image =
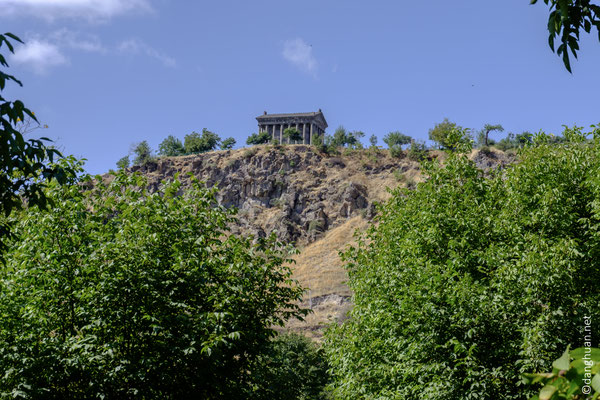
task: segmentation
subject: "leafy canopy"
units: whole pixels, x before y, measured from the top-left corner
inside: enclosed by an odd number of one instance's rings
[[[324,353],[321,348],[304,336],[293,333],[285,333],[277,336],[263,350],[252,367],[253,391],[246,395],[245,399],[285,400],[302,399],[311,400],[326,399],[325,387],[328,382],[327,365]]]
[[[252,366],[274,333],[273,327],[281,325],[289,318],[306,314],[296,305],[303,292],[291,278],[291,270],[283,265],[289,251],[273,237],[255,240],[230,234],[228,226],[235,223],[234,211],[216,205],[215,191],[194,180],[187,188],[177,180],[164,183],[156,193],[150,193],[146,181],[140,176],[119,172],[107,185],[98,176],[93,182],[88,177],[79,184],[66,186],[50,185],[45,194],[55,203],[47,212],[31,209],[21,214],[16,229],[22,240],[12,242],[5,267],[0,268],[0,391],[0,397],[59,399],[190,398],[219,399],[237,398],[252,387]]]
[[[548,135],[538,134],[531,145],[521,149],[518,162],[509,169],[489,172],[489,178],[468,159],[469,145],[458,140],[446,144],[455,149],[444,163],[428,162],[423,164],[428,180],[418,184],[415,190],[399,189],[393,191],[391,200],[382,206],[377,222],[359,244],[344,253],[355,305],[348,320],[327,333],[326,349],[336,397],[342,399],[368,398],[413,399],[524,399],[535,393],[521,385],[521,373],[549,369],[553,360],[569,345],[581,343],[582,316],[591,316],[591,332],[600,330],[600,203],[600,129],[594,128],[590,142],[580,128],[565,129],[563,144],[552,144]]]
[[[221,138],[217,134],[210,131],[203,127],[202,134],[195,132],[189,134],[184,137],[184,146],[186,154],[195,154],[207,152],[215,150],[221,141]]]
[[[535,385],[539,383],[543,385],[538,394],[531,399],[534,400],[591,400],[600,398],[600,349],[591,347],[591,340],[586,347],[581,347],[574,350],[567,349],[560,358],[556,359],[552,364],[552,373],[527,373],[523,375],[526,383],[531,385]],[[585,327],[588,319],[584,318],[581,325]]]
[[[177,138],[172,135],[170,135],[162,141],[159,145],[159,149],[158,154],[162,156],[166,156],[170,157],[175,156],[179,156],[185,154],[185,150],[181,140]]]
[[[289,127],[284,130],[283,135],[284,137],[288,139],[288,143],[296,143],[302,140],[303,140],[302,134],[299,130],[294,127]]]
[[[579,48],[580,31],[582,30],[589,34],[594,26],[598,34],[598,39],[600,42],[600,6],[589,0],[543,0],[546,5],[549,5],[550,11],[547,27],[549,32],[548,43],[553,52],[562,57],[564,65],[569,72],[572,72],[571,67],[569,50],[576,59]],[[560,41],[560,45],[555,49],[555,40],[557,37]],[[530,4],[536,4],[538,0],[530,0]]]
[[[250,135],[247,139],[246,144],[251,145],[257,145],[269,143],[271,140],[271,134],[265,131],[263,131],[259,133],[254,133]]]
[[[460,126],[455,123],[448,120],[446,117],[442,122],[436,124],[433,128],[429,130],[429,139],[435,142],[440,149],[453,150],[452,144],[457,133],[463,137],[462,141],[464,143],[468,142],[470,138],[468,135],[469,130]]]
[[[228,150],[232,149],[235,145],[236,144],[236,140],[234,138],[230,137],[228,138],[227,138],[222,141],[220,146],[221,150]]]
[[[57,149],[46,145],[50,140],[44,137],[37,139],[25,139],[23,133],[16,128],[18,123],[24,121],[29,118],[37,123],[36,115],[19,100],[11,101],[7,100],[0,94],[0,256],[6,248],[5,240],[12,235],[10,223],[6,219],[13,210],[21,209],[26,202],[29,206],[46,207],[47,199],[43,189],[47,180],[54,179],[62,183],[66,182],[67,176],[71,171],[60,165],[53,163],[62,156]],[[0,51],[5,45],[10,53],[14,53],[14,42],[24,43],[12,33],[6,33],[0,36]],[[0,93],[5,90],[7,83],[12,82],[22,86],[21,82],[15,77],[0,69]],[[0,66],[8,68],[9,66],[4,55],[0,52]]]
[[[134,145],[133,150],[135,157],[132,164],[142,166],[154,160],[154,158],[152,154],[152,150],[146,140],[144,140]]]

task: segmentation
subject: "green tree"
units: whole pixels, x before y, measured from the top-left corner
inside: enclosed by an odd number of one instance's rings
[[[119,172],[108,185],[99,177],[69,186],[51,185],[46,194],[55,203],[47,213],[32,209],[20,215],[17,230],[22,239],[11,244],[5,267],[0,268],[0,369],[0,393],[2,397],[42,399],[138,398],[153,399],[180,399],[184,398],[225,399],[240,398],[252,385],[253,365],[275,332],[273,327],[283,325],[288,318],[301,317],[307,313],[297,305],[303,292],[291,278],[291,270],[285,265],[289,251],[273,237],[255,240],[230,233],[228,228],[236,223],[233,211],[216,205],[216,189],[207,189],[194,179],[185,189],[178,180],[164,183],[156,193],[151,193],[142,175]]]
[[[310,400],[326,399],[325,387],[328,382],[327,365],[323,351],[308,338],[294,333],[285,333],[279,335],[266,345],[265,348],[257,358],[255,364],[250,368],[255,372],[252,377],[253,382],[251,391],[245,395],[245,399],[286,400]]]
[[[344,144],[350,147],[360,149],[362,148],[362,144],[360,140],[365,136],[365,133],[361,131],[352,131],[347,134],[346,143]]]
[[[348,140],[348,136],[347,131],[341,124],[335,131],[332,138],[332,146],[336,147],[341,147],[346,145]]]
[[[383,140],[387,145],[390,151],[390,154],[395,157],[399,157],[403,154],[402,150],[402,146],[410,144],[412,141],[411,137],[402,133],[398,131],[394,131],[396,132],[391,132],[386,135]]]
[[[464,128],[445,118],[443,121],[437,124],[433,128],[429,130],[429,139],[435,142],[440,149],[448,150],[452,150],[456,147],[455,145],[459,143],[465,144],[471,141],[471,137],[468,128]],[[458,138],[459,142],[455,142]]]
[[[189,134],[184,137],[184,146],[186,154],[196,154],[215,150],[221,141],[221,138],[217,134],[210,131],[205,128],[203,128],[201,136],[198,132],[193,132]]]
[[[410,144],[413,139],[409,136],[397,131],[391,132],[386,135],[383,140],[389,148],[396,146],[401,146]]]
[[[228,138],[227,138],[222,141],[220,146],[221,150],[228,150],[232,149],[235,145],[236,144],[236,140],[234,138],[230,137]]]
[[[125,169],[129,167],[130,165],[130,160],[128,155],[123,157],[116,162],[117,167],[120,169]]]
[[[133,162],[134,165],[142,166],[151,161],[153,161],[154,158],[152,154],[152,150],[146,140],[144,140],[134,145],[132,150],[135,155]]]
[[[0,94],[0,260],[6,248],[5,242],[7,238],[12,236],[11,224],[7,218],[13,210],[20,210],[23,205],[45,207],[47,202],[43,188],[49,180],[54,179],[63,184],[73,172],[53,162],[62,157],[58,150],[51,146],[47,146],[50,140],[44,137],[37,139],[25,139],[23,133],[18,130],[17,126],[21,121],[32,120],[37,124],[37,117],[20,100],[8,101]],[[5,45],[10,53],[14,53],[13,41],[23,43],[18,37],[10,33],[0,34],[0,49]],[[7,83],[12,82],[22,87],[21,82],[15,77],[5,72],[0,70],[0,93],[5,90]],[[9,67],[4,55],[0,53],[0,66]]]
[[[162,141],[159,145],[159,149],[158,154],[162,156],[166,156],[170,157],[175,156],[179,156],[185,154],[185,150],[181,140],[177,139],[172,135],[170,135]]]
[[[552,363],[553,372],[549,373],[527,373],[523,375],[526,383],[532,385],[543,384],[543,386],[537,395],[531,398],[531,400],[547,399],[582,400],[592,400],[600,398],[600,348],[591,348],[591,340],[588,346],[578,348],[574,350],[567,349],[563,355]],[[583,318],[582,325],[585,329],[588,319]]]
[[[424,161],[427,156],[427,148],[424,142],[416,141],[413,140],[407,151],[407,156],[410,160],[415,161]]]
[[[378,140],[376,134],[375,136],[374,134],[370,136],[369,141],[371,147],[373,148],[377,147]]]
[[[600,256],[600,129],[594,128],[593,141],[589,142],[580,128],[565,129],[563,144],[548,144],[548,135],[538,134],[531,145],[521,149],[519,161],[510,168],[493,172],[488,178],[468,157],[468,144],[450,142],[448,147],[457,147],[443,163],[427,162],[423,166],[428,178],[413,190],[397,189],[379,211],[376,223],[358,244],[344,253],[355,305],[349,319],[327,333],[326,349],[336,398],[453,399],[525,399],[534,392],[519,386],[522,372],[547,370],[568,345],[581,343],[583,316],[591,316],[591,332],[600,330]]]
[[[265,131],[258,133],[254,133],[247,138],[246,144],[251,145],[257,145],[269,143],[271,140],[271,134]]]
[[[490,124],[485,124],[483,128],[479,133],[478,141],[480,145],[487,146],[490,144],[489,141],[489,134],[494,131],[503,132],[504,128],[499,124],[494,125]]]
[[[544,3],[550,7],[550,12],[547,25],[549,33],[548,41],[550,48],[560,56],[562,56],[563,62],[568,71],[572,73],[569,56],[569,50],[576,59],[579,49],[580,30],[590,33],[593,26],[597,29],[599,41],[600,39],[600,6],[589,0],[544,0]],[[555,50],[555,40],[558,37],[560,41],[560,45]],[[530,4],[536,4],[538,0],[530,0]]]
[[[284,130],[283,135],[286,139],[287,138],[289,143],[296,143],[302,140],[304,140],[300,131],[294,127],[289,127]]]

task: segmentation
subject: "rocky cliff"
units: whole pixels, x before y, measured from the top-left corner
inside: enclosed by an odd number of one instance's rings
[[[293,266],[296,277],[307,290],[304,304],[315,311],[304,321],[291,321],[288,327],[319,339],[325,325],[334,319],[343,319],[349,307],[350,292],[345,283],[347,277],[337,253],[353,242],[355,230],[364,230],[375,213],[375,203],[385,201],[389,196],[388,189],[399,185],[412,186],[421,179],[419,164],[406,158],[393,158],[384,150],[347,150],[335,156],[318,152],[313,147],[301,145],[273,146],[267,145],[244,149],[213,152],[190,156],[163,158],[142,167],[132,167],[132,171],[140,171],[146,175],[153,187],[158,187],[160,181],[179,173],[184,182],[188,172],[210,185],[219,187],[218,201],[225,206],[238,208],[239,225],[233,228],[236,232],[263,237],[274,231],[281,241],[295,244],[300,251]],[[504,153],[493,151],[488,154],[474,152],[471,157],[482,167],[489,168],[512,161]],[[429,156],[444,158],[441,152],[432,152]]]

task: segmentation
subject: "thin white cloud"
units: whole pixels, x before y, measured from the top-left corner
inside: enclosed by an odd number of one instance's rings
[[[167,67],[176,67],[176,60],[173,58],[165,54],[160,52],[144,42],[137,39],[130,39],[124,41],[119,44],[118,49],[120,52],[132,54],[137,55],[141,54],[155,59]]]
[[[15,63],[27,65],[29,67],[37,74],[43,74],[47,73],[49,69],[62,65],[68,64],[70,62],[67,58],[61,51],[57,45],[44,41],[34,39],[29,41],[24,45],[17,48],[14,54],[11,58]]]
[[[0,6],[3,16],[22,15],[30,15],[49,20],[53,20],[59,18],[85,18],[91,21],[100,22],[115,16],[134,11],[150,11],[151,7],[148,0],[0,0]]]
[[[97,36],[89,34],[83,34],[63,28],[49,35],[50,39],[62,47],[66,47],[87,52],[94,52],[105,53],[106,49]]]
[[[25,45],[18,45],[15,50],[15,54],[11,56],[11,60],[18,64],[24,65],[30,68],[37,74],[47,74],[51,68],[71,64],[66,51],[71,50],[95,53],[105,53],[106,49],[102,44],[97,36],[75,32],[64,28],[48,34],[43,37],[39,35],[31,35],[25,41]]]
[[[282,55],[284,59],[303,71],[316,77],[317,65],[317,61],[312,52],[312,46],[308,44],[300,38],[286,41],[284,44]]]

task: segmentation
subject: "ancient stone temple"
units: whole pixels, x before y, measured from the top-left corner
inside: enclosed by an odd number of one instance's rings
[[[323,135],[328,125],[320,108],[317,112],[280,114],[269,114],[265,111],[263,115],[256,117],[258,122],[259,132],[267,132],[275,139],[282,143],[286,140],[283,136],[284,130],[290,127],[295,127],[302,135],[304,144],[312,144],[314,138],[318,135]]]

